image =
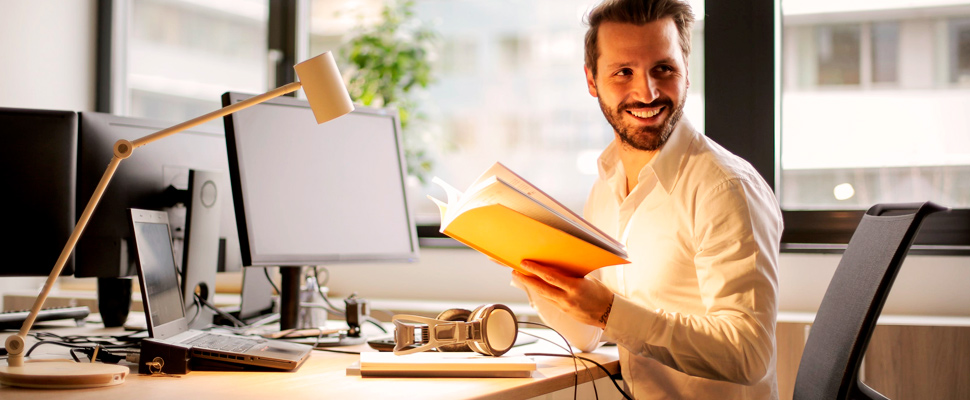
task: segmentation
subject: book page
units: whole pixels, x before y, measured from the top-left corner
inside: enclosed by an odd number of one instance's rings
[[[520,176],[515,173],[499,162],[497,162],[482,174],[473,186],[490,176],[494,176],[506,182],[513,187],[563,216],[582,226],[587,230],[593,232],[604,240],[611,242],[613,246],[621,248],[625,247],[621,243],[611,236],[602,231],[533,185]]]
[[[480,187],[477,191],[465,193],[457,206],[449,206],[449,211],[453,210],[456,216],[468,210],[495,204],[500,204],[546,225],[567,233],[582,240],[622,257],[627,256],[624,246],[597,231],[592,231],[586,228],[586,224],[581,224],[567,217],[529,196],[502,179],[493,176],[479,183]],[[446,225],[444,220],[442,226]]]

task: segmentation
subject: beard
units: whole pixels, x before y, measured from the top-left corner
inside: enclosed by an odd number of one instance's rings
[[[674,107],[673,101],[668,97],[659,98],[649,104],[637,101],[633,102],[622,103],[615,109],[606,105],[601,98],[597,98],[602,111],[607,120],[618,135],[622,143],[635,149],[645,151],[655,151],[664,145],[682,116],[686,96],[681,96],[682,101]],[[656,126],[635,126],[630,123],[625,123],[623,119],[626,110],[634,108],[657,107],[662,106],[672,111],[665,120]]]

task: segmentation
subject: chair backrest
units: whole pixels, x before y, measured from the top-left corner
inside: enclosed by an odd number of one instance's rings
[[[794,387],[794,399],[828,399],[885,398],[857,380],[859,369],[875,325],[899,269],[914,239],[924,217],[929,214],[948,209],[930,202],[899,204],[877,204],[867,211],[853,234],[824,296],[813,324],[801,359]]]

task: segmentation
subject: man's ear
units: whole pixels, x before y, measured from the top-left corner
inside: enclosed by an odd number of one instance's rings
[[[590,69],[586,66],[584,66],[584,70],[586,78],[589,94],[594,97],[598,97],[596,85],[593,74]]]

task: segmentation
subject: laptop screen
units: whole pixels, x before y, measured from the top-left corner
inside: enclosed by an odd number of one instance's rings
[[[140,276],[145,291],[143,300],[149,325],[153,327],[158,327],[185,317],[180,292],[168,222],[152,222],[133,220],[132,224],[134,232],[135,244],[139,262]]]

